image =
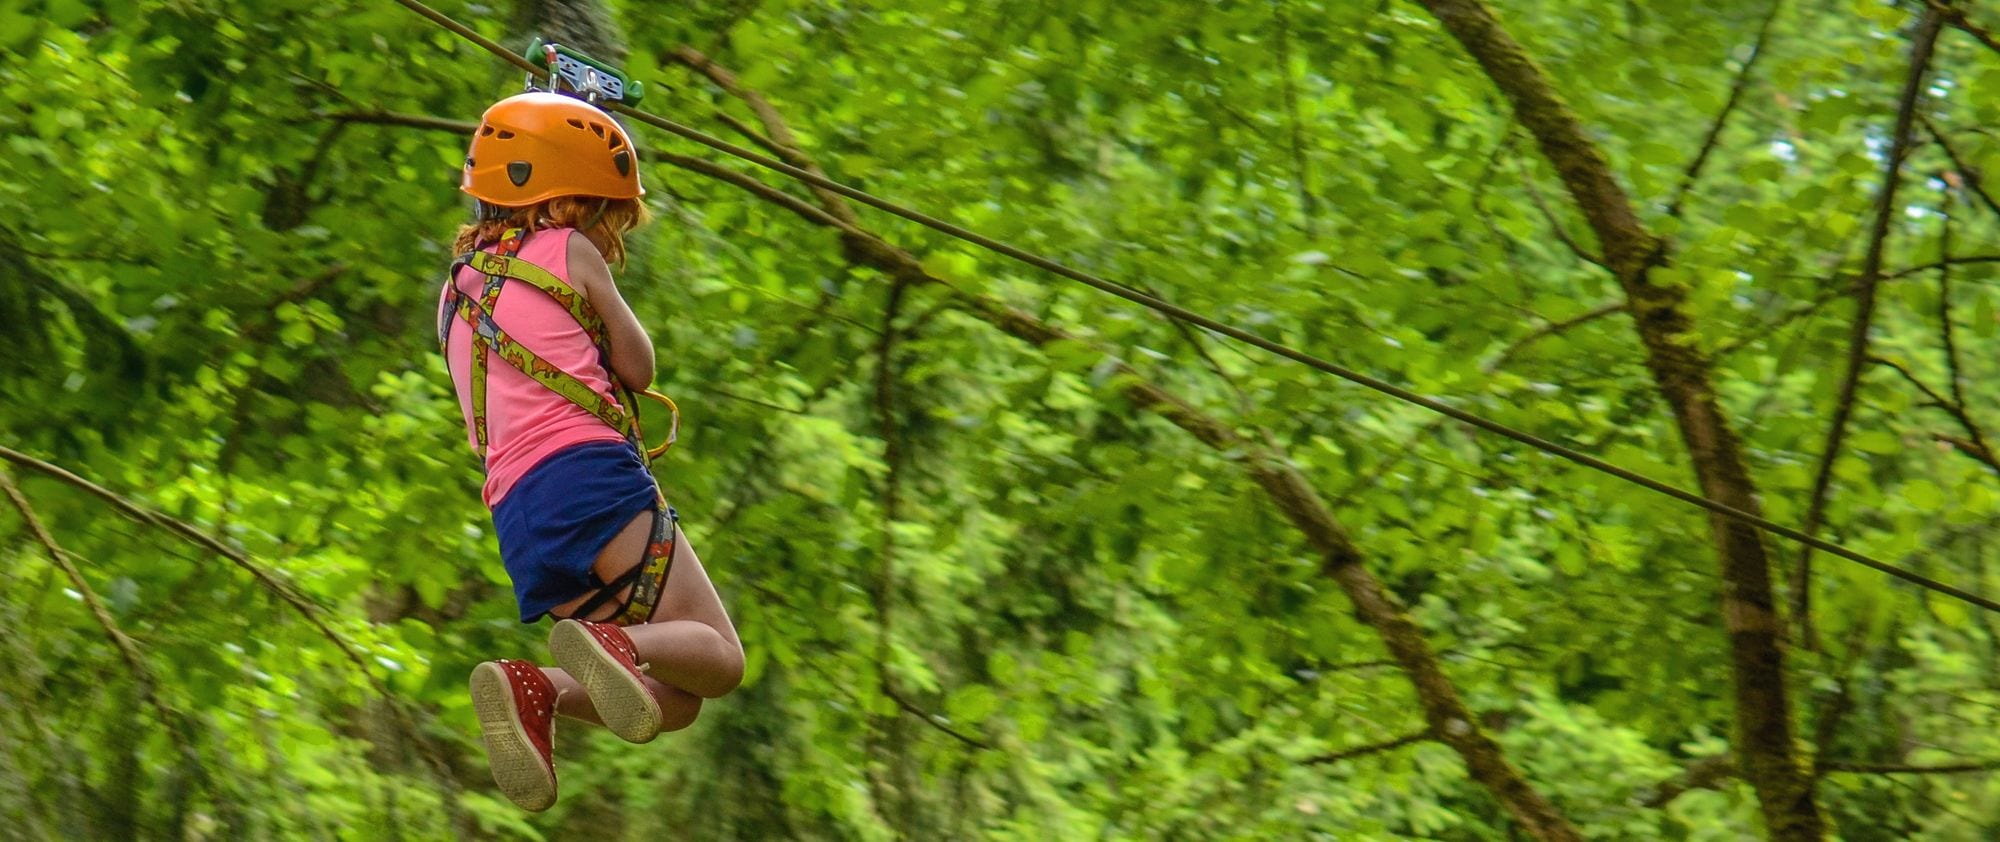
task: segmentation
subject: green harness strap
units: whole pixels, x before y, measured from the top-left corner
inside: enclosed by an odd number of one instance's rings
[[[609,357],[602,320],[576,290],[547,270],[516,257],[525,236],[519,228],[503,234],[499,253],[474,251],[456,258],[446,283],[455,302],[447,307],[439,327],[440,349],[446,351],[451,323],[462,319],[473,329],[470,380],[471,404],[475,443],[482,463],[487,455],[489,439],[486,410],[488,351],[600,420],[645,450],[634,412],[629,409],[624,388],[614,390],[618,400],[609,399],[572,374],[541,358],[498,326],[493,317],[500,293],[507,280],[517,280],[539,289],[562,306],[577,320],[607,361]],[[478,301],[457,289],[457,270],[466,265],[487,277]]]

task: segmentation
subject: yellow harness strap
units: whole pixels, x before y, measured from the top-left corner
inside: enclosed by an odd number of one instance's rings
[[[645,446],[631,392],[621,387],[607,369],[607,379],[613,383],[615,400],[608,399],[579,378],[540,357],[500,328],[493,315],[506,280],[516,280],[538,289],[569,311],[600,351],[600,361],[609,361],[609,349],[603,322],[580,293],[552,273],[517,256],[525,236],[521,229],[511,229],[504,234],[498,252],[473,251],[455,259],[447,283],[453,300],[439,322],[440,349],[446,351],[451,323],[461,320],[473,329],[470,386],[475,444],[482,461],[486,458],[489,441],[486,406],[488,352],[597,418],[632,442],[649,460],[659,457],[677,438],[679,419],[677,407],[664,395],[650,391],[641,394],[667,404],[673,416],[667,443],[649,450]],[[487,277],[478,300],[458,290],[455,280],[460,266],[469,266]]]

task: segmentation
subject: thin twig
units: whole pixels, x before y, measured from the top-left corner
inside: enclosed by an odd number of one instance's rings
[[[2000,461],[1987,443],[1982,428],[1972,419],[1964,406],[1944,397],[1901,364],[1881,357],[1871,357],[1870,362],[1892,369],[1908,382],[1924,393],[1932,405],[1952,416],[1966,432],[1968,437],[1963,439],[1943,434],[1932,434],[1937,440],[1949,443],[1966,455],[1984,464],[1995,471],[2000,473]]]
[[[780,157],[785,157],[791,151],[740,119],[719,109],[715,109],[711,113],[715,118],[758,146]]]
[[[1287,115],[1290,151],[1293,160],[1294,186],[1300,198],[1302,229],[1308,237],[1317,237],[1318,201],[1312,190],[1310,164],[1304,140],[1304,125],[1300,116],[1296,86],[1292,66],[1290,20],[1285,8],[1285,0],[1272,0],[1274,19],[1277,26],[1277,53],[1276,57],[1281,84],[1281,96]]]
[[[2000,770],[2000,760],[1952,764],[1928,765],[1873,763],[1840,760],[1821,762],[1817,768],[1822,773],[1885,774],[1960,774]]]
[[[666,52],[663,58],[684,65],[705,76],[725,92],[745,103],[764,125],[774,152],[787,163],[823,178],[827,176],[812,157],[806,154],[776,108],[758,92],[742,86],[734,73],[691,46],[682,45]],[[813,191],[826,211],[850,227],[858,224],[858,217],[846,200],[836,193],[814,186]]]
[[[1931,795],[1923,789],[1908,781],[1895,777],[1887,777],[1883,779],[1893,785],[1906,790],[1929,804],[1935,809],[1953,816],[1964,822],[1968,827],[1980,827],[1985,824],[1973,818]]]
[[[1981,431],[1964,417],[1968,408],[1964,390],[1962,367],[1956,340],[1952,312],[1951,287],[1951,263],[1942,262],[1939,271],[1939,294],[1938,311],[1940,327],[1940,341],[1945,354],[1952,401],[1967,426],[1967,431],[1978,444],[1981,450],[1990,453]],[[1941,194],[1941,220],[1939,243],[1941,261],[1950,261],[1952,248],[1952,193],[1947,189]]]
[[[674,154],[661,154],[656,157],[663,162],[722,181],[752,194],[760,199],[789,211],[810,222],[839,230],[846,234],[866,236],[853,226],[838,219],[822,208],[767,184],[748,174],[703,159]]]
[[[909,285],[908,279],[899,277],[889,291],[876,351],[877,359],[874,405],[884,445],[885,478],[883,484],[881,543],[879,564],[873,597],[878,621],[875,658],[879,677],[879,690],[901,709],[936,729],[975,749],[991,750],[992,744],[953,729],[945,718],[931,713],[909,701],[898,689],[888,663],[893,634],[891,609],[894,601],[895,523],[899,516],[902,467],[904,459],[900,431],[895,419],[895,343],[900,338],[896,322]]]
[[[893,645],[893,605],[895,597],[896,521],[900,518],[903,445],[895,410],[897,370],[894,361],[898,332],[896,321],[909,286],[905,279],[899,277],[888,291],[876,348],[876,363],[872,407],[877,416],[878,431],[883,443],[884,476],[881,487],[881,515],[879,557],[872,596],[877,617],[875,660],[882,692],[893,697],[897,694],[889,660]]]
[[[1547,323],[1533,330],[1510,343],[1502,352],[1491,361],[1482,366],[1482,370],[1489,375],[1503,367],[1528,346],[1542,339],[1557,335],[1582,325],[1627,310],[1625,301],[1619,300],[1605,303],[1577,315]]]
[[[1855,293],[1859,288],[1859,278],[1844,279],[1837,275],[1823,284],[1820,292],[1810,301],[1792,308],[1719,347],[1714,354],[1719,358],[1729,356],[1770,335],[1797,320],[1811,316],[1843,297]],[[1915,265],[1881,275],[1879,281],[1884,282],[1901,280],[1923,272],[1959,265],[2000,263],[2000,255],[1969,255]]]
[[[1481,366],[1482,372],[1490,376],[1512,362],[1514,358],[1532,344],[1626,309],[1624,301],[1614,301],[1599,306],[1580,314],[1541,325],[1513,341],[1491,360]],[[1346,504],[1358,492],[1375,486],[1385,474],[1413,453],[1417,445],[1447,425],[1451,419],[1436,418],[1406,438],[1396,453],[1383,460],[1334,495],[1330,505],[1336,508]]]
[[[1950,185],[1956,187],[1962,187],[1970,192],[1997,215],[2000,215],[2000,204],[1985,190],[1981,171],[1967,163],[1947,137],[1926,115],[1922,120],[1924,126],[1936,145],[1943,151],[1952,163],[1954,172],[1959,183]],[[1948,184],[1952,180],[1947,178]]]
[[[1550,226],[1558,240],[1580,259],[1599,266],[1605,266],[1605,260],[1599,255],[1585,248],[1572,238],[1565,227],[1545,201],[1535,184],[1533,176],[1524,161],[1517,160],[1517,171],[1533,205],[1537,208]]]
[[[318,119],[332,120],[337,122],[400,126],[470,135],[477,129],[477,122],[448,119],[426,115],[397,112],[379,109],[315,112],[312,116]]]
[[[704,383],[691,387],[697,391],[783,413],[798,415],[808,414],[805,409],[785,406],[774,402],[740,395],[728,390]]]
[[[919,719],[937,730],[954,738],[966,745],[980,750],[991,750],[995,747],[988,742],[961,732],[951,727],[945,717],[929,712],[909,701],[891,688],[884,687],[883,692],[903,710]]]
[[[1937,10],[1925,12],[1913,38],[1907,73],[1897,107],[1884,172],[1860,277],[1856,314],[1851,327],[1845,370],[1815,474],[1802,531],[1815,536],[1822,525],[1835,462],[1839,455],[1853,409],[1861,371],[1866,367],[1878,283],[1904,163],[1910,149],[1914,119],[1941,21]],[[1802,550],[1793,572],[1791,608],[1800,643],[1808,649],[1818,649],[1811,613],[1811,573],[1814,550],[1809,546]]]
[[[1420,731],[1392,739],[1341,750],[1304,759],[1298,762],[1307,765],[1322,765],[1384,752],[1421,742],[1430,741],[1434,737],[1429,729]]]
[[[1923,272],[1948,266],[2000,263],[2000,255],[1964,255],[1912,266],[1882,276],[1882,280],[1895,280]]]
[[[219,554],[250,574],[258,583],[279,596],[303,615],[319,625],[318,608],[293,588],[244,554],[226,545],[193,525],[133,502],[63,468],[5,446],[0,446],[0,458],[76,486],[107,502],[124,514],[142,524],[158,527],[186,541]],[[322,627],[330,639],[338,637]],[[345,649],[345,641],[335,640]]]
[[[1980,445],[1975,443],[1968,439],[1949,435],[1944,433],[1932,433],[1932,438],[1936,441],[1951,445],[1954,450],[1987,466],[2000,474],[2000,462],[1990,450],[1982,450]]]
[[[1698,180],[1730,117],[1738,106],[1751,78],[1751,71],[1763,53],[1773,23],[1778,16],[1784,0],[1772,0],[1770,7],[1760,24],[1749,54],[1738,69],[1723,107],[1714,118],[1698,152],[1686,169],[1667,208],[1667,216],[1678,218],[1682,215],[1684,201]]]
[[[1724,782],[1737,777],[1739,773],[1732,755],[1722,754],[1698,759],[1687,765],[1678,776],[1657,786],[1653,794],[1642,800],[1641,805],[1654,809],[1662,808],[1680,795],[1695,789],[1716,789]],[[2000,761],[1987,761],[1934,765],[1917,765],[1861,762],[1848,760],[1833,760],[1816,762],[1813,774],[1820,776],[1833,773],[1855,774],[1960,774],[2000,770]]]

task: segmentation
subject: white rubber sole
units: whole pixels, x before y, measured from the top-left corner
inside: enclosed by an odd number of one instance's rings
[[[493,777],[499,789],[516,805],[526,810],[539,812],[552,806],[557,798],[557,783],[553,769],[544,762],[521,722],[512,690],[503,669],[495,663],[487,662],[476,666],[470,678],[470,689]]]
[[[610,731],[629,743],[649,743],[658,735],[663,719],[658,702],[642,681],[623,667],[597,639],[576,620],[564,620],[557,623],[551,633],[549,644],[553,661],[583,687],[600,719]]]

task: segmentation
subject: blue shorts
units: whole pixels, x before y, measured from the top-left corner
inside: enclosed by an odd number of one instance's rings
[[[512,581],[523,623],[534,623],[553,608],[600,589],[602,583],[593,573],[594,562],[605,546],[636,517],[657,507],[657,490],[653,479],[633,445],[621,442],[589,442],[561,449],[535,466],[516,483],[492,513],[503,563]]]

